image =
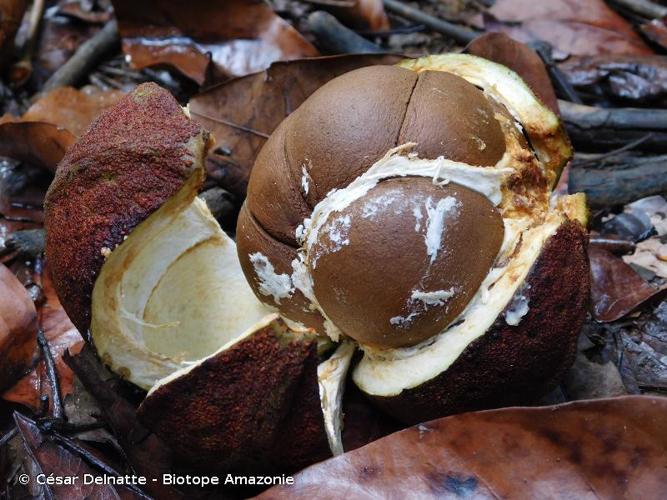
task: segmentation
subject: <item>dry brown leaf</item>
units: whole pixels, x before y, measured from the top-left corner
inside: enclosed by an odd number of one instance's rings
[[[645,281],[627,264],[619,257],[606,250],[592,244],[589,248],[589,257],[591,269],[591,297],[593,305],[593,314],[596,320],[604,322],[614,321],[623,317],[662,291],[661,289],[652,286]]]
[[[59,87],[41,96],[21,117],[22,121],[33,121],[50,123],[67,130],[77,137],[81,135],[98,115],[107,108],[117,103],[126,94],[119,90],[111,90],[105,91],[93,86],[86,86],[79,90],[72,87]]]
[[[522,0],[498,0],[489,11],[500,23],[488,22],[486,28],[495,31],[503,31],[519,41],[526,42],[540,40],[550,43],[558,52],[568,55],[592,55],[607,54],[650,55],[652,51],[635,32],[633,28],[626,20],[609,8],[603,0],[588,0],[584,2],[577,0],[556,0],[548,1]]]
[[[37,315],[32,299],[23,285],[6,266],[0,264],[0,391],[12,386],[31,366],[36,347]]]
[[[59,378],[61,393],[63,397],[71,393],[73,386],[73,374],[62,358],[65,351],[69,350],[74,353],[78,352],[83,344],[83,339],[71,322],[59,302],[54,289],[47,268],[43,272],[42,283],[45,301],[40,310],[40,325],[55,361]],[[50,395],[50,387],[43,360],[40,360],[36,367],[2,395],[3,399],[24,405],[36,412],[39,408],[39,399],[42,394]]]
[[[311,94],[325,83],[339,75],[357,68],[377,64],[393,64],[402,58],[394,55],[374,55],[368,54],[327,57],[275,63],[265,71],[230,81],[212,88],[192,98],[188,105],[193,119],[212,132],[216,141],[208,160],[209,175],[219,182],[221,186],[244,198],[250,171],[256,156],[268,137],[283,119],[293,111]]]
[[[531,49],[524,44],[516,41],[503,33],[487,33],[476,38],[466,47],[465,52],[474,55],[485,58],[508,67],[520,75],[542,102],[554,112],[558,113],[558,105],[557,98],[547,71],[540,57]]]
[[[540,408],[512,408],[456,415],[406,429],[356,450],[313,466],[296,475],[294,485],[272,488],[259,497],[268,499],[293,498],[335,499],[341,497],[359,499],[396,498],[661,498],[667,490],[667,397],[628,396],[616,398],[575,402]]]
[[[274,61],[316,56],[318,51],[284,20],[275,14],[268,4],[261,0],[192,0],[188,2],[175,2],[171,0],[112,0],[123,40],[123,48],[133,67],[139,69],[156,65],[170,65],[201,85],[210,80],[211,61],[217,73],[227,76],[240,76],[265,69]]]
[[[53,171],[66,151],[76,140],[75,136],[68,131],[51,123],[37,122],[6,121],[0,124],[0,156],[8,157]]]
[[[0,155],[12,158],[53,171],[66,151],[102,111],[116,103],[125,93],[117,90],[103,91],[91,85],[78,90],[68,86],[57,88],[43,95],[19,118],[6,115],[0,118]]]

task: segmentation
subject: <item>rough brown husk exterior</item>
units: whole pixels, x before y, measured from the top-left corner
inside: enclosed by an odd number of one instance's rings
[[[330,456],[320,405],[317,377],[318,358],[314,340],[281,338],[270,325],[224,351],[206,360],[186,374],[158,388],[145,399],[137,412],[141,421],[167,443],[188,466],[211,472],[293,472],[304,466]]]
[[[542,395],[555,386],[574,361],[578,335],[585,317],[589,295],[590,279],[587,255],[587,238],[584,229],[577,222],[565,222],[547,242],[526,279],[528,286],[529,310],[517,326],[507,325],[502,314],[485,334],[466,348],[456,361],[444,372],[427,382],[393,397],[371,397],[378,406],[403,422],[412,424],[455,413],[527,403]]]
[[[132,230],[178,191],[203,163],[206,147],[195,148],[198,141],[208,142],[208,134],[188,118],[170,93],[154,84],[148,83],[139,86],[108,111],[101,115],[62,159],[45,201],[46,252],[57,293],[66,311],[79,331],[86,332],[90,324],[91,296],[95,281],[104,262],[103,249],[113,250]],[[201,157],[192,156],[198,148]]]

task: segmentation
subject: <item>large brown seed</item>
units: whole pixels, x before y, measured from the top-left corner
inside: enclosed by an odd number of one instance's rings
[[[421,158],[435,158],[439,156],[477,166],[493,166],[502,158],[505,149],[505,138],[498,122],[494,116],[494,110],[490,102],[479,89],[462,78],[450,73],[435,71],[425,71],[419,74],[419,78],[412,94],[398,140],[398,144],[417,142],[416,150]]]
[[[309,97],[298,109],[285,133],[285,149],[293,178],[301,179],[306,172],[308,188],[305,198],[311,206],[322,200],[331,189],[344,187],[386,154],[388,150],[395,146],[412,91],[417,81],[417,73],[392,66],[372,66],[347,73],[329,82]]]
[[[504,227],[501,215],[485,196],[454,183],[443,186],[435,185],[431,179],[410,177],[385,180],[341,212],[334,212],[320,230],[317,242],[309,251],[315,295],[324,312],[344,333],[364,344],[387,347],[398,347],[416,344],[440,332],[463,311],[478,289],[493,264],[503,241]]]

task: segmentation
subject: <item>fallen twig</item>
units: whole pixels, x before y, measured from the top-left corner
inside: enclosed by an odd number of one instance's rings
[[[111,20],[94,36],[82,44],[67,62],[50,77],[45,84],[42,90],[47,91],[62,86],[73,85],[86,76],[99,60],[104,55],[118,45],[120,38],[116,20]]]
[[[667,7],[658,4],[648,0],[612,0],[612,3],[617,5],[642,16],[653,19],[656,18],[661,18],[667,16]]]
[[[23,47],[21,59],[13,65],[10,72],[10,80],[17,86],[22,86],[30,77],[33,71],[32,62],[33,57],[39,36],[39,30],[44,13],[45,5],[45,0],[35,0],[32,5],[29,17],[26,41]]]
[[[585,159],[577,162],[577,167],[582,167],[591,165],[600,164],[604,160],[612,157],[624,152],[629,151],[639,146],[649,140],[652,136],[654,132],[649,132],[649,133],[638,139],[616,149],[600,154],[586,155]]]
[[[387,9],[405,18],[422,24],[433,30],[449,37],[462,44],[469,44],[479,33],[427,14],[419,10],[409,6],[397,0],[384,0],[384,4]]]
[[[600,168],[600,166],[587,168],[579,168],[575,163],[569,173],[568,186],[570,192],[585,192],[590,206],[594,208],[621,205],[648,196],[661,193],[667,191],[667,177],[665,173],[665,166],[667,162],[667,155],[647,157],[630,156],[626,156],[615,160],[614,164]]]
[[[637,244],[631,241],[595,236],[590,236],[589,245],[598,246],[618,255],[631,254],[635,249]]]
[[[13,428],[1,437],[0,438],[0,449],[16,435],[18,431],[15,425]]]
[[[598,108],[559,100],[560,111],[569,133],[576,147],[583,151],[617,148],[641,139],[642,148],[659,152],[667,152],[667,110],[659,109],[617,108]],[[649,132],[650,136],[646,137]]]
[[[323,11],[314,11],[308,18],[308,26],[317,39],[317,43],[323,51],[333,54],[350,53],[379,53],[383,51],[380,47],[359,35],[343,25],[332,15]]]
[[[51,417],[53,420],[60,421],[65,419],[64,409],[60,389],[59,380],[54,361],[48,342],[45,337],[43,331],[40,326],[37,333],[37,341],[40,348],[45,365],[47,375],[51,390],[52,413]]]

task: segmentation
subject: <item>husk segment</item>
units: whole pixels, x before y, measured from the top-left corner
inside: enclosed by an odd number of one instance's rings
[[[299,334],[291,331],[277,315],[269,315],[212,355],[192,366],[175,373],[156,384],[139,408],[139,417],[190,464],[209,471],[279,471],[292,472],[303,466],[330,455],[317,386],[317,353],[316,338],[311,334]]]

